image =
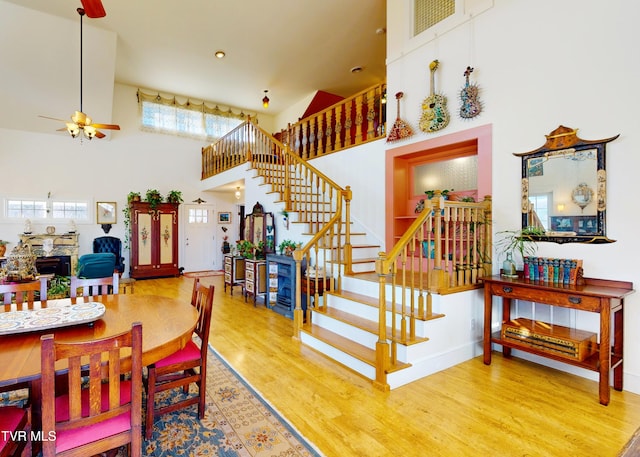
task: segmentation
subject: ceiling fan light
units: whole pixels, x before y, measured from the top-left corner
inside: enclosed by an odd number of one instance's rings
[[[79,134],[80,130],[77,124],[73,123],[66,123],[68,133],[74,138]]]
[[[90,126],[85,126],[83,129],[85,137],[86,137],[90,140],[96,136],[96,130],[94,127]]]

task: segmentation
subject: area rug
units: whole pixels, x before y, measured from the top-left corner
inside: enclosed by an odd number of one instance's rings
[[[207,411],[204,419],[200,421],[197,416],[197,405],[162,416],[155,420],[152,439],[143,443],[143,454],[147,456],[162,457],[177,456],[218,456],[222,457],[249,456],[305,456],[322,457],[321,453],[309,442],[215,351],[209,346],[207,378]],[[168,402],[170,397],[184,396],[182,390],[164,391],[158,398],[160,402]],[[195,386],[188,395],[198,392]]]
[[[207,408],[205,418],[198,420],[197,404],[155,419],[152,440],[143,441],[143,455],[151,457],[194,457],[198,456],[237,457],[270,457],[274,456],[289,457],[324,457],[321,453],[307,440],[209,345],[207,384]],[[171,399],[198,394],[195,385],[187,395],[179,389],[161,392],[156,398],[160,404],[167,404]],[[27,391],[0,393],[0,403],[21,404],[26,399]],[[127,456],[126,449],[122,448],[118,453],[119,457]]]
[[[213,276],[220,276],[224,275],[224,271],[216,270],[211,270],[207,271],[203,271],[193,272],[184,273],[184,276],[190,278],[208,277]]]

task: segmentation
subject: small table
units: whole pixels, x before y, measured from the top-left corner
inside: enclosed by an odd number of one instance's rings
[[[315,298],[316,291],[319,296],[323,296],[324,291],[330,289],[331,285],[331,278],[327,277],[323,278],[313,278],[302,277],[301,282],[302,306],[303,310],[307,310],[307,293],[313,301]],[[312,303],[312,306],[315,307],[315,303]]]
[[[509,278],[498,276],[480,278],[484,283],[484,363],[488,366],[491,362],[491,343],[501,344],[504,357],[511,357],[511,350],[516,349],[597,372],[599,373],[599,399],[601,404],[608,405],[610,397],[609,374],[613,370],[613,383],[614,389],[621,391],[623,387],[623,360],[624,298],[634,292],[632,283],[624,281],[584,278],[584,285],[564,285],[519,278]],[[505,338],[498,332],[491,334],[493,300],[493,296],[502,297],[502,324],[512,321],[511,310],[512,300],[523,300],[555,306],[597,313],[600,321],[599,343],[596,352],[582,360],[578,359],[572,360],[535,345],[522,345]]]
[[[134,292],[134,290],[136,279],[132,278],[128,277],[130,278],[121,278],[119,281],[119,285],[122,290],[122,293],[126,294],[129,290],[132,295]]]

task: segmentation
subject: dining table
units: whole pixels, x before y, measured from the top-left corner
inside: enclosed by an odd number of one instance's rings
[[[190,341],[198,319],[198,311],[187,301],[163,296],[135,294],[115,294],[86,297],[70,298],[25,304],[17,308],[15,304],[0,306],[0,324],[4,318],[11,317],[7,313],[15,315],[17,311],[29,311],[37,315],[43,315],[58,309],[80,305],[96,305],[105,311],[97,319],[77,324],[53,324],[55,327],[36,330],[18,330],[14,333],[0,333],[0,388],[5,391],[13,386],[19,387],[28,383],[31,387],[31,399],[36,429],[39,418],[40,381],[41,365],[41,335],[53,334],[56,341],[74,342],[95,340],[110,337],[129,330],[134,322],[142,322],[143,344],[143,366],[147,366],[182,348]],[[126,366],[129,360],[123,359],[122,363]],[[65,370],[64,366],[57,366],[56,369]]]

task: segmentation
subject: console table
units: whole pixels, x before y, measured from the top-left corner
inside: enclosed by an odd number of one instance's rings
[[[503,355],[509,357],[513,348],[590,370],[599,372],[599,399],[601,404],[608,405],[610,398],[609,373],[613,370],[613,385],[615,389],[621,391],[623,387],[623,306],[625,297],[634,292],[632,282],[588,278],[584,278],[584,285],[566,285],[497,276],[480,278],[484,283],[484,364],[491,364],[491,343],[502,344]],[[598,313],[600,317],[599,342],[583,357],[569,358],[558,351],[546,349],[545,345],[524,344],[512,339],[506,338],[502,332],[491,333],[493,301],[494,296],[502,297],[502,326],[518,321],[516,315],[512,320],[511,311],[512,300],[522,300],[585,311]],[[567,338],[586,333],[559,326],[555,334],[553,323],[537,323],[547,330],[544,343],[563,344]],[[610,325],[613,316],[613,329]]]

